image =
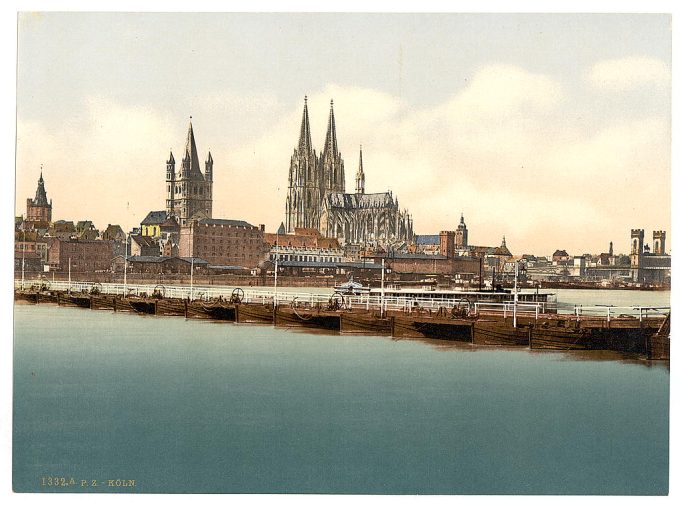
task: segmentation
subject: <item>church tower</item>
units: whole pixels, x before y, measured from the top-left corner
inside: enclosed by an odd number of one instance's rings
[[[665,255],[666,253],[665,249],[666,235],[666,231],[653,231],[653,253],[659,255]]]
[[[320,187],[323,183],[319,176],[319,163],[315,152],[312,146],[307,103],[307,98],[305,95],[303,112],[298,145],[294,150],[290,162],[288,182],[288,194],[286,200],[286,231],[291,234],[297,228],[319,228],[320,200]]]
[[[42,222],[47,223],[51,222],[52,216],[52,204],[51,199],[48,203],[42,172],[42,166],[34,199],[27,198],[27,212],[25,221],[30,222]]]
[[[333,106],[333,100],[330,101],[330,110],[327,129],[326,138],[323,150],[320,154],[319,158],[320,186],[320,196],[322,201],[326,193],[330,192],[337,193],[345,193],[345,184],[344,163],[338,150],[335,120]]]
[[[362,147],[360,145],[360,150],[359,167],[356,176],[356,194],[365,194],[365,175],[363,169],[362,151]]]
[[[192,221],[212,217],[212,189],[213,161],[210,151],[205,165],[205,176],[201,171],[192,124],[190,120],[184,152],[179,173],[175,169],[175,161],[172,151],[166,163],[166,210],[168,214],[176,217],[180,225],[186,225]]]
[[[456,249],[462,249],[468,247],[468,231],[464,219],[463,214],[461,214],[460,222],[455,232],[455,245]]]
[[[642,266],[643,262],[644,234],[644,229],[631,229],[631,252],[630,256],[631,276],[635,282],[639,281],[639,271]]]

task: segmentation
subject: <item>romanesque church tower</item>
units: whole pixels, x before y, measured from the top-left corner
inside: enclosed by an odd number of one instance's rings
[[[312,145],[307,103],[307,98],[305,95],[303,112],[298,145],[294,151],[290,161],[288,184],[288,194],[286,200],[286,220],[285,227],[287,232],[291,233],[297,228],[318,228],[319,224],[320,194],[320,186],[322,182],[319,177],[319,162]]]
[[[167,213],[176,217],[179,225],[186,225],[192,221],[212,217],[213,160],[210,151],[205,164],[205,173],[201,172],[199,159],[191,121],[190,120],[185,148],[180,170],[176,172],[174,156],[171,152],[166,164],[166,186],[167,190],[166,205]]]

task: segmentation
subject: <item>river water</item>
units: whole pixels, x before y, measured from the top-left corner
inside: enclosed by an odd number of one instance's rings
[[[15,305],[13,459],[13,489],[22,492],[164,492],[456,494],[666,494],[668,489],[669,365],[628,359],[611,354],[548,352],[488,348],[426,340],[395,340],[385,337],[311,333],[259,326],[145,316],[42,305]],[[668,292],[647,292],[650,305],[661,305]]]

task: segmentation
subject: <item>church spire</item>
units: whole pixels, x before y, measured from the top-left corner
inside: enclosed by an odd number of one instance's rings
[[[328,122],[326,138],[324,147],[323,151],[325,155],[331,154],[334,158],[338,156],[337,139],[336,134],[336,130],[333,106],[333,101],[331,98],[330,106],[330,110]]]
[[[298,149],[301,152],[312,152],[312,146],[309,120],[307,104],[307,95],[304,98],[304,106],[302,119],[300,131],[300,136],[299,140]]]
[[[324,198],[325,192],[338,192],[343,193],[345,189],[344,163],[338,149],[337,141],[335,120],[333,104],[333,100],[331,100],[330,109],[325,144],[320,156],[320,180],[324,183],[322,188],[321,197]]]
[[[199,172],[200,174],[200,164],[197,151],[196,144],[193,131],[193,128],[190,115],[190,120],[186,143],[185,148],[185,158],[183,161],[185,164],[188,163],[188,174]]]
[[[205,162],[205,177],[206,181],[212,181],[213,167],[213,159],[210,151],[208,151],[208,157],[206,161]]]
[[[359,167],[356,176],[356,194],[365,194],[365,175],[363,170],[362,147],[360,144],[360,148]]]
[[[42,164],[41,166],[41,170],[35,197],[33,204],[36,206],[49,206],[44,185],[44,181],[42,173]]]

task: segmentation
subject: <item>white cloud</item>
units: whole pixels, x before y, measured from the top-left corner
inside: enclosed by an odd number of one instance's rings
[[[531,73],[519,67],[503,64],[494,64],[482,68],[476,73],[467,87],[460,93],[447,103],[447,107],[452,115],[463,117],[476,122],[485,122],[487,118],[502,119],[513,118],[516,114],[526,112],[541,113],[552,110],[563,99],[563,94],[560,84],[547,76]]]
[[[657,59],[641,57],[631,57],[618,59],[604,60],[592,66],[586,75],[586,80],[593,86],[604,91],[629,91],[645,85],[670,86],[671,80],[671,74],[670,69],[666,63]]]
[[[402,206],[412,212],[417,232],[425,234],[456,227],[462,210],[470,229],[470,240],[477,244],[496,245],[504,234],[513,253],[532,252],[545,255],[558,247],[578,253],[600,248],[604,251],[610,239],[623,252],[629,228],[641,226],[660,228],[670,227],[670,131],[667,118],[650,117],[632,120],[595,117],[583,123],[567,114],[574,100],[555,79],[512,66],[493,65],[480,69],[465,88],[442,103],[418,110],[389,94],[365,88],[330,85],[308,96],[313,143],[318,153],[323,148],[330,102],[334,98],[338,140],[344,158],[347,191],[353,191],[360,143],[363,147],[367,192],[392,190]],[[186,123],[171,115],[147,108],[123,107],[109,100],[91,98],[85,114],[53,132],[36,122],[18,122],[17,212],[21,214],[25,197],[33,195],[40,163],[45,163],[48,196],[55,200],[55,218],[93,219],[100,228],[117,221],[128,227],[138,224],[148,211],[164,208],[164,161],[170,146],[182,147],[186,133]],[[209,147],[215,160],[214,216],[243,219],[276,228],[283,219],[289,162],[299,135],[303,101],[287,106],[271,96],[239,97],[228,93],[197,101],[200,119],[193,119],[200,158],[205,159]],[[247,112],[238,105],[251,104]]]
[[[168,154],[168,139],[180,135],[176,126],[171,124],[166,117],[147,108],[123,107],[109,100],[90,97],[86,102],[85,114],[66,121],[57,129],[48,129],[39,123],[18,121],[17,162],[17,196],[33,195],[40,165],[44,162],[44,175],[48,198],[53,198],[55,219],[92,219],[100,228],[116,221],[127,227],[139,222],[152,207],[164,207],[164,190],[163,186],[164,168],[163,161],[156,158],[157,153]],[[20,201],[16,212],[25,212]]]

